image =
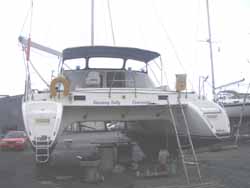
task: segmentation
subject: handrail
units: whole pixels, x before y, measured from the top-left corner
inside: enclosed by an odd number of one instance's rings
[[[109,88],[109,99],[111,96],[112,86],[114,82],[125,82],[125,83],[129,82],[133,82],[134,84],[135,96],[136,98],[137,88],[136,90],[136,85],[134,80],[112,80],[112,83],[110,87]]]
[[[112,81],[110,85],[109,92],[109,98],[111,98],[111,94],[112,88],[114,82],[125,82],[125,84],[128,82],[133,82],[134,83],[135,97],[137,97],[137,96],[136,92],[137,94],[136,86],[136,80],[134,74],[134,72],[132,72],[132,78],[134,79],[130,80],[116,80],[114,79],[110,81]],[[116,72],[115,73],[113,77],[114,78],[115,78]]]

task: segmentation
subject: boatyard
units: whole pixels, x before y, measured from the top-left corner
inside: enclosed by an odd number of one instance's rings
[[[27,0],[15,5],[19,10],[6,3],[4,7],[9,6],[15,14],[1,17],[8,18],[15,16],[15,21],[11,20],[17,27],[8,28],[3,38],[15,38],[9,35],[13,29],[16,39],[14,48],[13,41],[3,41],[2,59],[11,69],[5,67],[0,89],[0,188],[81,188],[250,188],[250,100],[249,65],[240,65],[240,63],[249,63],[249,19],[245,19],[249,13],[250,4],[242,0],[238,2],[226,2],[227,6],[207,0],[178,1],[157,1],[151,0],[140,2],[82,0],[71,2],[56,0],[52,2]],[[12,62],[22,62],[22,71],[19,65],[13,66]],[[23,23],[18,34],[18,22]],[[8,52],[9,42],[13,52]],[[232,64],[238,64],[237,69]]]
[[[182,187],[177,185],[186,185],[186,181],[181,167],[176,168],[176,175],[169,174],[165,176],[153,177],[138,177],[134,170],[128,168],[123,169],[123,173],[118,172],[105,174],[102,180],[94,183],[86,183],[84,176],[83,169],[80,165],[79,161],[72,159],[72,155],[77,155],[76,151],[63,150],[62,148],[54,151],[54,156],[59,155],[60,157],[55,160],[51,161],[51,165],[43,169],[39,169],[34,162],[35,160],[33,155],[31,149],[19,152],[12,151],[0,152],[0,187],[11,187],[13,188],[23,186],[21,187],[54,188],[63,188],[69,187],[73,188],[78,187],[103,187],[146,188],[175,187]],[[248,165],[249,161],[250,151],[249,143],[245,142],[238,147],[233,147],[229,149],[213,151],[213,150],[202,151],[197,150],[197,154],[200,164],[203,184],[208,183],[206,184],[212,183],[216,185],[215,187],[236,188],[234,187],[248,188],[250,185],[249,176],[250,166]],[[190,176],[197,176],[193,174]]]

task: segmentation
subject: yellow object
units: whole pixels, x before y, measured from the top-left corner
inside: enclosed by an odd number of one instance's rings
[[[186,90],[186,74],[176,74],[176,91],[179,91],[177,92],[184,90]]]
[[[60,76],[56,78],[51,81],[50,88],[50,93],[52,97],[55,97],[57,95],[57,91],[56,84],[58,83],[62,83],[64,88],[63,93],[64,96],[68,96],[69,94],[69,81],[63,77],[61,76]]]

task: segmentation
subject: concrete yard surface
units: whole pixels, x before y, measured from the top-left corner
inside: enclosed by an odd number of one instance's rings
[[[248,143],[245,143],[237,148],[230,150],[222,150],[214,152],[201,152],[197,154],[200,164],[203,185],[197,183],[197,175],[193,169],[190,170],[190,181],[192,185],[186,185],[186,181],[180,163],[176,175],[172,175],[161,177],[143,178],[145,177],[137,177],[134,171],[126,170],[121,173],[109,173],[104,175],[104,180],[96,183],[86,183],[84,180],[84,176],[82,168],[77,161],[73,161],[72,157],[67,158],[67,156],[64,152],[64,157],[59,158],[55,157],[53,159],[52,165],[42,168],[36,166],[35,164],[33,151],[29,150],[20,152],[10,151],[0,152],[0,187],[20,188],[21,187],[29,188],[33,187],[40,188],[76,188],[80,187],[99,188],[162,188],[178,188],[201,187],[207,188],[211,187],[240,188],[250,188],[250,147]],[[62,154],[62,151],[58,152],[55,150],[54,156]],[[72,152],[70,155],[73,156]]]

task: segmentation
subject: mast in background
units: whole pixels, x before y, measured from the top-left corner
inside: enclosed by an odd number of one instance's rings
[[[209,39],[206,41],[209,43],[210,53],[211,69],[212,86],[213,101],[215,98],[215,94],[216,96],[215,89],[215,85],[214,72],[213,57],[212,39],[211,32],[210,18],[209,7],[209,0],[206,0],[207,15],[208,25],[208,31]]]
[[[91,44],[93,47],[94,43],[94,0],[91,0]]]

